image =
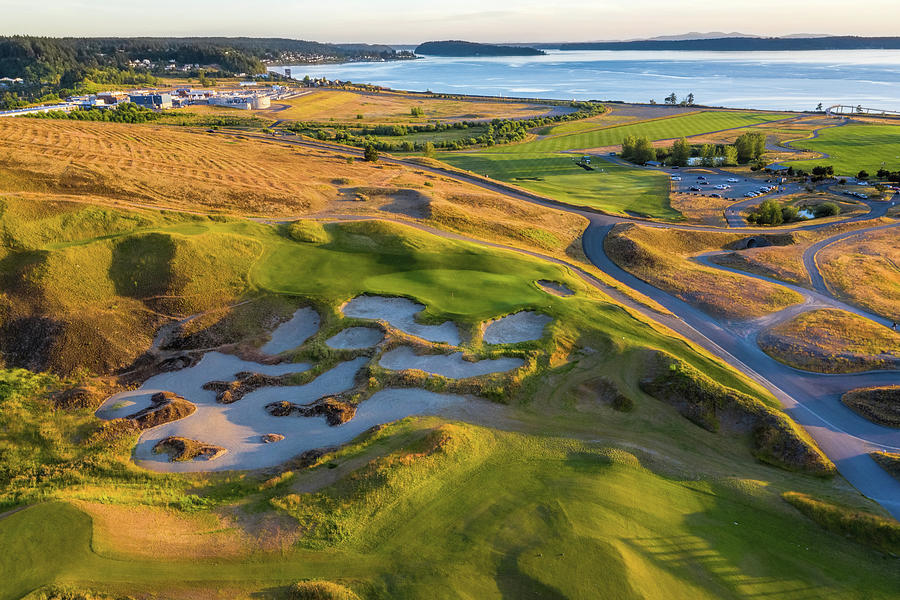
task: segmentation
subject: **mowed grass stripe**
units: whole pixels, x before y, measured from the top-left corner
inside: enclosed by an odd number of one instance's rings
[[[822,152],[830,157],[800,161],[791,161],[786,164],[805,169],[809,169],[817,165],[832,165],[838,175],[855,175],[861,170],[866,170],[873,175],[881,166],[892,171],[900,170],[900,125],[863,125],[851,124],[822,130],[817,138],[797,140],[792,143],[793,148]]]
[[[496,179],[508,182],[562,202],[599,209],[618,214],[628,214],[675,220],[683,218],[679,212],[671,208],[668,197],[668,178],[661,172],[627,167],[604,161],[595,161],[594,170],[588,171],[576,165],[574,156],[558,154],[529,154],[525,155],[473,153],[469,154],[445,154],[440,157],[454,166]]]
[[[619,145],[625,136],[632,135],[656,140],[685,137],[727,129],[745,127],[786,118],[783,114],[716,111],[706,111],[667,118],[559,136],[518,144],[491,149],[490,152],[522,153],[560,152],[565,150],[595,148]],[[551,137],[555,129],[550,131]]]

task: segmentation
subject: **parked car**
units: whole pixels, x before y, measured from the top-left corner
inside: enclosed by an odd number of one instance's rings
[[[727,181],[731,183],[736,183],[740,181],[738,178],[737,178],[731,177],[733,178],[728,178]]]
[[[672,176],[671,179],[673,181],[682,181],[682,177],[678,176]]]
[[[697,186],[691,186],[689,189],[689,191],[697,192],[701,191],[701,188]]]
[[[724,197],[720,194],[716,193],[712,193],[709,197],[714,198],[722,198]]]

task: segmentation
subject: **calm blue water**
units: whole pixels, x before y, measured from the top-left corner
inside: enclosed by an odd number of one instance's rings
[[[460,58],[428,57],[414,61],[291,66],[292,75],[298,79],[306,75],[374,84],[405,90],[568,99],[590,99],[647,102],[652,98],[659,102],[673,90],[680,98],[692,91],[697,103],[736,107],[795,110],[812,110],[818,103],[858,105],[900,111],[900,50],[852,50],[848,51],[769,52],[548,51],[548,55],[535,57]],[[272,71],[283,72],[283,67],[274,67]]]

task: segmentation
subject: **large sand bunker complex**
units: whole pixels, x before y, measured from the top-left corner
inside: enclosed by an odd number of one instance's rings
[[[385,340],[385,333],[378,328],[356,326],[343,329],[324,342],[333,349],[368,350],[367,355],[340,362],[313,378],[300,375],[314,367],[307,363],[262,364],[214,351],[206,352],[196,364],[183,369],[161,373],[148,379],[139,389],[116,394],[107,399],[95,414],[102,419],[126,418],[154,406],[152,398],[162,392],[179,397],[197,409],[185,417],[151,427],[142,433],[134,450],[134,461],[151,470],[183,472],[255,469],[276,466],[308,450],[346,443],[371,427],[416,414],[432,414],[467,401],[462,395],[432,393],[422,389],[382,389],[356,406],[347,405],[349,418],[330,422],[321,411],[311,409],[355,389],[367,364],[376,359],[382,367],[393,370],[417,369],[451,378],[465,378],[510,371],[526,364],[521,358],[504,357],[475,361],[463,360],[463,354],[418,354],[410,346],[400,346],[379,355],[376,347]],[[347,316],[383,321],[404,332],[434,342],[460,344],[459,329],[451,320],[437,325],[421,325],[413,317],[425,307],[404,298],[358,296],[342,307]],[[273,356],[299,347],[318,332],[321,318],[312,308],[301,308],[287,321],[274,330],[261,350]],[[540,338],[550,318],[537,313],[521,312],[491,322],[486,332],[501,343]],[[172,460],[172,453],[158,450],[172,439],[219,449],[187,459]],[[226,401],[218,387],[238,384],[251,378],[257,383]],[[271,409],[278,404],[294,408],[280,412]],[[291,384],[300,378],[302,385]]]

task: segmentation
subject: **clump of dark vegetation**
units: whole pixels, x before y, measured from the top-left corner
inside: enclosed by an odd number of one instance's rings
[[[133,600],[132,596],[115,596],[102,593],[69,587],[58,586],[54,585],[37,591],[26,596],[26,600]]]
[[[849,391],[843,395],[841,399],[844,404],[865,418],[878,424],[890,427],[900,428],[900,385],[892,386],[861,388]]]
[[[148,429],[166,423],[182,419],[194,413],[197,409],[194,404],[171,392],[159,392],[152,396],[150,406],[136,413],[130,415],[125,418],[135,421],[140,429]]]
[[[900,454],[887,452],[871,452],[870,457],[891,475],[899,480],[900,480]]]
[[[835,466],[794,423],[783,414],[748,395],[717,383],[683,361],[664,353],[658,353],[650,375],[640,382],[641,389],[648,394],[675,407],[681,414],[699,426],[711,432],[723,430],[750,434],[753,453],[759,460],[790,470],[800,471],[822,476],[829,476],[835,474]]]
[[[164,453],[169,454],[171,462],[185,462],[199,458],[207,460],[213,460],[224,454],[228,450],[219,446],[177,436],[171,436],[161,440],[154,446],[153,451],[156,453]]]
[[[893,555],[900,553],[900,522],[870,513],[817,499],[805,494],[794,492],[788,492],[782,495],[785,500],[805,515],[827,530],[883,552]]]
[[[295,415],[302,417],[311,417],[324,416],[329,426],[336,426],[348,422],[356,414],[357,406],[334,397],[325,397],[306,405],[300,405],[286,401],[270,403],[265,408],[272,416],[283,417]]]
[[[287,597],[290,600],[359,600],[360,597],[350,589],[342,585],[323,580],[307,580],[295,583],[289,587]]]
[[[776,200],[771,198],[763,200],[759,206],[748,214],[747,219],[748,223],[762,225],[776,226],[786,223],[807,220],[807,217],[800,215],[800,211],[796,206],[788,205],[783,205]],[[840,209],[835,204],[834,208]]]

